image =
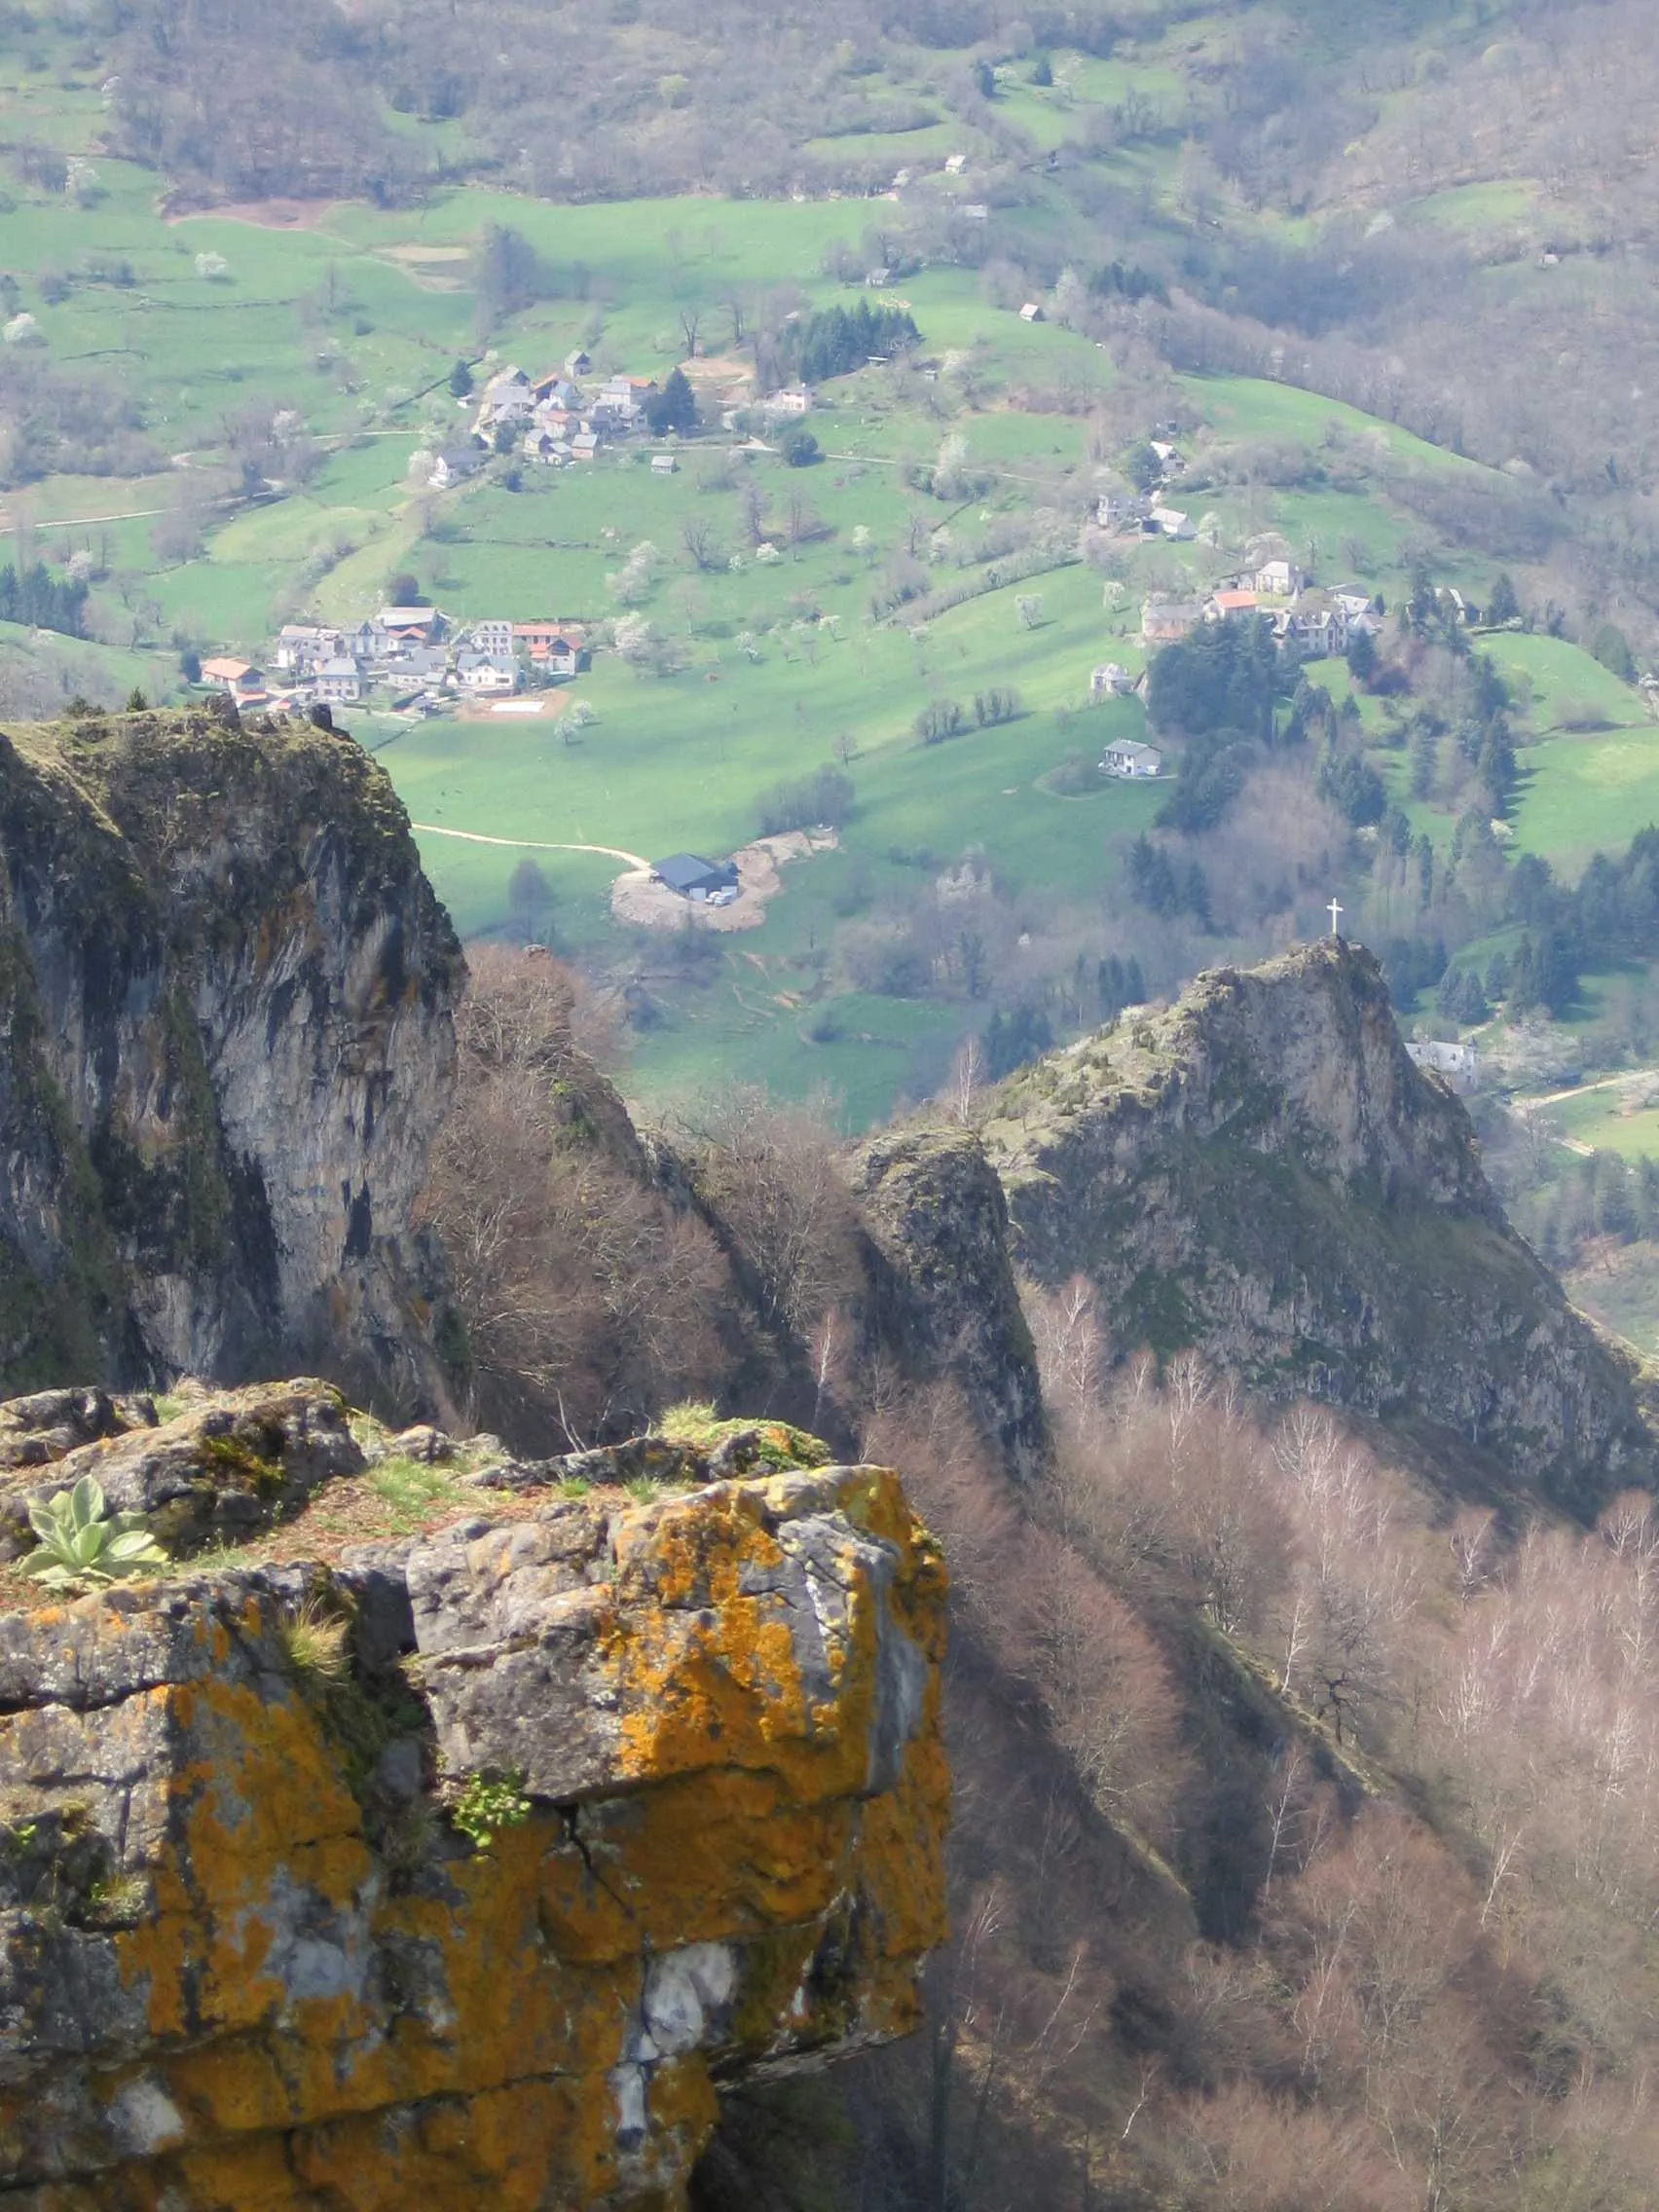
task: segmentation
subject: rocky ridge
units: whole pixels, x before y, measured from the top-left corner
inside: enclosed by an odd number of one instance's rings
[[[682,1435],[535,1468],[431,1432],[390,1439],[323,1385],[300,1382],[198,1402],[168,1424],[142,1418],[6,1478],[38,1493],[79,1470],[157,1495],[194,1452],[200,1489],[217,1437],[265,1435],[270,1466],[312,1469],[310,1488],[267,1489],[290,1554],[348,1465],[448,1464],[474,1509],[423,1536],[345,1547],[334,1560],[204,1567],[0,1614],[0,2197],[33,2212],[152,2212],[160,2204],[252,2212],[322,2207],[672,2208],[715,2118],[717,2083],[811,2063],[913,2027],[919,1963],[942,1935],[940,1853],[948,1788],[938,1735],[944,1572],[890,1471],[789,1462],[828,1456],[793,1431],[728,1425],[702,1446]],[[0,1408],[0,1435],[59,1439],[76,1431],[60,1404]],[[173,1525],[183,1547],[210,1540],[224,1518],[194,1508]],[[113,1425],[84,1403],[79,1425]]]
[[[1463,1105],[1405,1053],[1378,963],[1361,947],[1326,941],[1253,970],[1207,973],[1164,1014],[1133,1009],[1111,1027],[1026,1069],[991,1096],[980,1134],[1007,1198],[1015,1264],[1049,1286],[1087,1275],[1119,1346],[1169,1354],[1191,1346],[1270,1398],[1306,1393],[1420,1433],[1442,1460],[1474,1457],[1577,1514],[1590,1513],[1619,1487],[1653,1483],[1659,1458],[1639,1411],[1635,1363],[1584,1319],[1505,1218],[1485,1175]]]

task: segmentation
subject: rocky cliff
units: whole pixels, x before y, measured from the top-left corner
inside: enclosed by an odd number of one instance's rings
[[[49,1492],[78,1472],[108,1475],[110,1493],[166,1501],[190,1474],[198,1507],[168,1524],[181,1547],[262,1516],[274,1527],[232,1562],[47,1605],[9,1586],[0,1641],[0,2200],[38,2212],[387,2212],[675,2207],[715,2116],[717,2083],[805,2065],[913,2027],[920,1959],[942,1936],[940,1854],[946,1794],[938,1714],[944,1579],[938,1554],[884,1470],[799,1464],[825,1456],[794,1431],[735,1427],[530,1466],[423,1431],[392,1440],[305,1382],[223,1397],[202,1392],[166,1423],[145,1403],[55,1392],[0,1412],[9,1496]],[[228,1516],[200,1508],[216,1475],[239,1501]],[[430,1530],[386,1541],[386,1525],[411,1513]]]
[[[463,971],[451,927],[421,873],[405,817],[385,777],[349,738],[300,724],[240,724],[205,711],[74,720],[0,738],[0,1132],[8,1167],[0,1193],[0,1384],[16,1390],[76,1379],[136,1383],[189,1371],[234,1379],[329,1359],[381,1395],[417,1403],[438,1391],[439,1270],[409,1225],[453,1076],[452,1004]]]
[[[1031,1067],[994,1093],[981,1136],[1006,1192],[1017,1264],[1048,1285],[1081,1272],[1097,1285],[1106,1320],[1121,1347],[1198,1348],[1251,1386],[1278,1398],[1305,1392],[1425,1432],[1442,1454],[1470,1453],[1581,1514],[1622,1486],[1655,1479],[1654,1440],[1638,1416],[1631,1364],[1569,1307],[1556,1282],[1506,1222],[1486,1179],[1463,1106],[1404,1052],[1378,965],[1362,948],[1324,942],[1253,971],[1207,974],[1164,1014],[1133,1010],[1112,1027]]]
[[[967,1129],[903,1128],[875,1137],[854,1157],[851,1178],[863,1209],[867,1349],[897,1361],[912,1376],[950,1375],[1005,1467],[1018,1481],[1029,1479],[1043,1461],[1046,1434],[1040,1378],[1010,1258],[1009,1217],[1002,1188],[977,1136]]]

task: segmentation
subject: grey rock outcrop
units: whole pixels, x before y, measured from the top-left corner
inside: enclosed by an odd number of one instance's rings
[[[1655,1443],[1638,1413],[1634,1365],[1569,1307],[1558,1284],[1508,1224],[1486,1179],[1463,1105],[1406,1055],[1377,962],[1360,947],[1321,943],[1251,971],[1206,974],[1164,1014],[1136,1010],[1110,1028],[1025,1070],[994,1096],[982,1138],[1008,1197],[1015,1261],[1041,1282],[1057,1286],[1079,1271],[1093,1280],[1120,1349],[1194,1347],[1270,1397],[1309,1393],[1403,1426],[1421,1423],[1443,1463],[1464,1450],[1582,1515],[1622,1486],[1655,1480]]]
[[[434,1257],[408,1226],[454,1077],[453,1003],[463,972],[454,933],[422,874],[405,816],[382,771],[344,734],[198,712],[83,719],[0,740],[0,1125],[10,1168],[0,1192],[0,1386],[16,1390],[75,1376],[150,1384],[185,1371],[225,1380],[322,1364],[384,1400],[421,1404],[442,1393],[433,1339],[443,1281]]]
[[[868,1328],[874,1341],[915,1372],[946,1375],[956,1382],[1012,1474],[1026,1480],[1042,1461],[1046,1434],[1037,1363],[1010,1263],[1008,1211],[1001,1186],[977,1138],[970,1130],[928,1127],[888,1132],[867,1143],[853,1160],[853,1183],[865,1215]]]

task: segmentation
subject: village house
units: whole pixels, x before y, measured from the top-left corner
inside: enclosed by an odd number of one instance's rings
[[[1090,673],[1089,689],[1091,699],[1124,696],[1133,691],[1134,680],[1126,669],[1114,662],[1095,667]]]
[[[1407,1052],[1416,1065],[1439,1075],[1460,1093],[1476,1088],[1479,1073],[1479,1055],[1476,1046],[1467,1043],[1419,1040],[1407,1042]]]
[[[592,360],[584,350],[577,348],[566,356],[564,364],[564,371],[567,378],[572,381],[590,373],[592,369]]]
[[[443,450],[434,457],[428,476],[428,484],[431,489],[445,490],[468,479],[483,467],[485,457],[476,446],[466,446]]]
[[[661,453],[651,457],[650,468],[652,475],[667,476],[676,473],[678,469],[678,461],[672,453]]]
[[[1343,608],[1322,591],[1309,591],[1273,616],[1274,631],[1282,645],[1302,659],[1326,659],[1346,653],[1349,638],[1348,618]]]
[[[1204,617],[1203,603],[1195,599],[1183,601],[1156,600],[1149,598],[1143,603],[1141,628],[1142,641],[1152,645],[1177,642],[1190,634]]]
[[[949,175],[961,175],[967,166],[967,155],[959,152],[947,156],[943,165],[944,172]]]
[[[513,625],[509,620],[496,618],[475,621],[468,625],[466,633],[467,643],[473,651],[494,658],[510,659],[513,652]]]
[[[1353,581],[1329,587],[1329,597],[1347,613],[1350,626],[1371,615],[1374,611],[1373,595],[1365,585]]]
[[[1100,762],[1101,771],[1107,775],[1129,780],[1157,779],[1161,769],[1161,754],[1157,748],[1137,741],[1124,740],[1114,743],[1105,750]]]
[[[315,672],[315,696],[319,701],[329,704],[350,704],[359,701],[363,695],[363,678],[358,663],[350,657],[342,656],[320,663]]]
[[[448,665],[448,655],[444,647],[437,645],[414,645],[401,648],[388,657],[387,668],[388,676],[394,681],[405,683],[424,683],[441,681]]]
[[[338,634],[313,625],[283,625],[277,635],[274,654],[275,665],[281,672],[302,675],[307,673],[331,651],[338,648]]]
[[[1148,500],[1142,496],[1124,493],[1100,495],[1095,500],[1094,513],[1096,525],[1102,529],[1116,530],[1130,522],[1139,522],[1149,514]]]
[[[1044,311],[1040,303],[1028,302],[1021,306],[1018,312],[1020,319],[1028,323],[1036,323],[1045,320]]]
[[[576,433],[571,440],[571,459],[578,461],[593,460],[600,449],[601,439],[597,430],[585,429]]]
[[[659,389],[654,380],[619,375],[608,380],[594,398],[589,409],[589,416],[596,427],[630,428],[643,417],[646,403]]]
[[[253,665],[233,657],[217,656],[202,661],[202,680],[241,703],[263,698],[268,694],[264,673]]]
[[[535,398],[528,375],[514,364],[491,378],[482,392],[475,428],[476,433],[487,433],[499,424],[515,424],[527,420],[534,410]]]
[[[430,607],[387,607],[381,609],[376,619],[376,625],[388,644],[400,643],[413,644],[434,642],[442,624],[437,608]]]
[[[1149,517],[1162,536],[1170,540],[1190,541],[1196,538],[1196,529],[1187,513],[1161,506],[1154,506]]]
[[[476,651],[462,651],[456,656],[456,675],[461,687],[475,694],[512,694],[520,688],[520,674],[516,660],[509,654],[503,658]]]
[[[527,460],[552,466],[558,466],[571,458],[571,443],[551,426],[540,424],[526,431],[520,449]]]
[[[578,630],[552,621],[512,624],[514,645],[525,647],[534,666],[555,676],[574,676],[586,665],[588,657]]]
[[[768,395],[763,403],[766,414],[781,417],[802,417],[810,411],[813,395],[809,387],[801,386],[791,388],[780,388]]]
[[[1258,594],[1250,589],[1221,589],[1212,594],[1205,606],[1205,618],[1211,621],[1221,621],[1254,612],[1258,607]]]
[[[1257,570],[1254,578],[1254,589],[1264,597],[1294,599],[1305,589],[1307,579],[1303,571],[1288,560],[1274,560],[1267,563]]]

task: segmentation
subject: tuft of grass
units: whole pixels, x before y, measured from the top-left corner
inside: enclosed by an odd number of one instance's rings
[[[686,1489],[686,1485],[656,1477],[642,1475],[627,1479],[621,1486],[625,1493],[637,1503],[650,1503],[666,1496],[679,1494]]]
[[[652,1425],[655,1432],[668,1440],[700,1446],[720,1419],[713,1401],[681,1401],[666,1409]]]
[[[413,1533],[437,1510],[453,1505],[459,1507],[473,1495],[454,1468],[394,1456],[384,1459],[367,1472],[367,1488],[387,1513],[387,1533],[393,1536]]]
[[[322,1685],[340,1684],[350,1674],[349,1619],[309,1600],[299,1605],[281,1625],[280,1634],[290,1667],[301,1679]]]

